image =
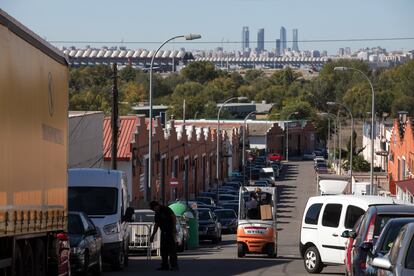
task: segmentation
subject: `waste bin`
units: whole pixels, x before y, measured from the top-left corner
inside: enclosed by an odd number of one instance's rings
[[[185,203],[178,202],[170,205],[169,206],[170,209],[172,209],[176,216],[182,216],[186,217],[188,223],[189,229],[189,236],[187,246],[188,244],[189,249],[194,249],[198,247],[199,246],[198,225],[196,211],[187,206]]]

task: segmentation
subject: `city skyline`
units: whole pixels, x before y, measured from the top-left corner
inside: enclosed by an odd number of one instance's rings
[[[275,39],[280,38],[279,26],[283,26],[290,32],[294,28],[300,29],[301,33],[299,43],[300,50],[326,50],[331,54],[337,53],[338,49],[349,47],[353,49],[380,46],[390,50],[414,50],[414,39],[378,41],[301,42],[308,40],[328,40],[414,37],[413,25],[414,21],[411,12],[414,8],[414,2],[408,0],[390,1],[384,0],[348,1],[338,13],[337,5],[331,1],[325,0],[306,1],[294,0],[288,2],[265,0],[231,0],[227,1],[211,0],[207,6],[199,0],[178,0],[173,2],[165,0],[157,0],[159,8],[154,18],[155,13],[141,11],[152,11],[153,2],[146,0],[140,1],[126,0],[119,4],[108,0],[90,1],[73,0],[70,7],[58,1],[46,0],[40,2],[33,0],[4,0],[0,7],[44,38],[52,42],[57,46],[75,46],[84,47],[87,43],[73,43],[77,41],[86,42],[92,46],[113,45],[126,45],[122,42],[142,42],[127,45],[131,48],[155,48],[163,41],[175,35],[190,33],[201,33],[202,39],[189,43],[182,44],[177,40],[175,44],[168,45],[169,49],[184,47],[188,49],[212,49],[221,46],[227,51],[240,49],[240,26],[249,26],[254,33],[260,28],[266,29],[265,49],[275,49]],[[224,22],[217,13],[217,7],[229,11]],[[275,16],[274,10],[284,11]],[[72,12],[64,12],[69,8]],[[55,41],[65,41],[60,44]],[[250,44],[250,48],[256,47]]]

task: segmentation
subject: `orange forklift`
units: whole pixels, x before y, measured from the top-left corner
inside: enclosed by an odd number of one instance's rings
[[[265,254],[269,257],[274,258],[277,256],[277,220],[276,197],[276,187],[262,187],[248,186],[246,187],[241,187],[239,194],[239,210],[237,236],[237,253],[238,257],[243,257],[247,254]]]

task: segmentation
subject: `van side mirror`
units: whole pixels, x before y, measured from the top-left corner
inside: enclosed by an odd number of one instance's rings
[[[122,221],[129,222],[133,222],[134,208],[132,207],[128,207],[125,212],[124,217],[123,215]]]
[[[352,231],[348,230],[346,230],[342,232],[341,237],[344,238],[350,238],[350,232]]]

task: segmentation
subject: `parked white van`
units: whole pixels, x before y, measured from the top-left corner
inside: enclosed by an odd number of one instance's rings
[[[69,211],[81,211],[86,213],[100,230],[102,234],[103,246],[102,253],[104,262],[110,263],[114,270],[119,270],[128,265],[128,248],[129,238],[128,223],[132,221],[134,210],[129,205],[129,199],[127,187],[126,176],[124,172],[115,170],[99,169],[70,169],[68,172],[68,207]]]
[[[310,273],[320,273],[325,265],[344,264],[346,239],[340,236],[346,230],[351,230],[359,217],[365,213],[369,206],[383,204],[394,204],[394,198],[377,196],[332,195],[334,196],[317,196],[309,198],[304,213],[302,220],[300,243],[300,251],[301,255],[304,260],[305,269]]]

